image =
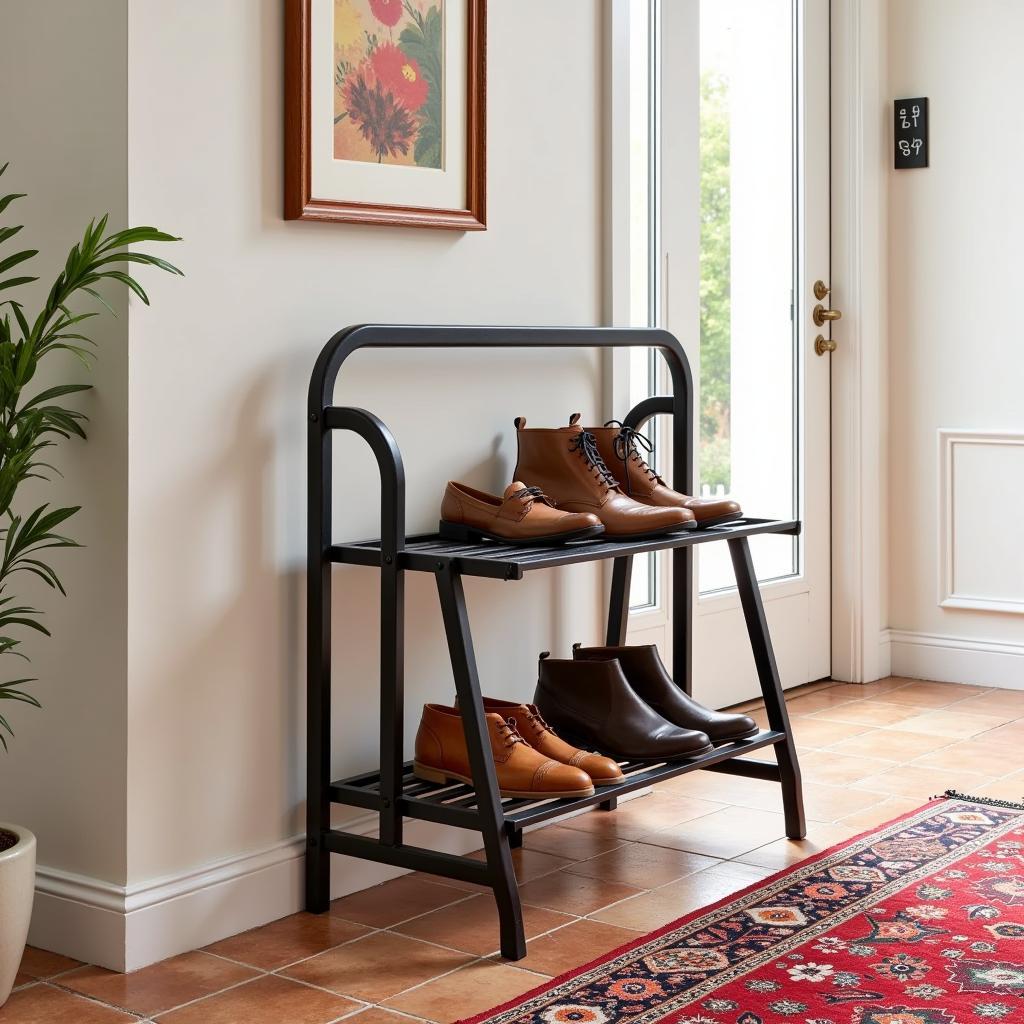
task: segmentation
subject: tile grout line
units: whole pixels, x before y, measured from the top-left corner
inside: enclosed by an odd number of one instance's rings
[[[147,1018],[137,1012],[101,999],[88,993],[81,992],[58,985],[54,985],[47,981],[41,981],[37,983],[56,991],[71,995],[92,1003],[127,1014],[139,1022],[145,1022]]]

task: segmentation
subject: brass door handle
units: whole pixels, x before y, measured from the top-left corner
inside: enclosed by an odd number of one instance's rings
[[[814,350],[818,356],[822,356],[827,353],[832,353],[837,350],[837,345],[836,341],[829,339],[826,340],[823,336],[819,334],[816,339],[814,345]]]
[[[814,324],[818,327],[823,327],[827,322],[840,320],[842,315],[839,310],[827,309],[819,303],[814,308],[812,312],[812,317]]]

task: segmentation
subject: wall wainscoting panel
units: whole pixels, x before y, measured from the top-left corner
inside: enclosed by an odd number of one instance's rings
[[[1024,644],[971,639],[953,636],[887,629],[881,632],[880,644],[891,652],[891,671],[892,675],[946,682],[972,683],[978,685],[1024,691]]]
[[[938,429],[939,463],[938,600],[941,607],[1003,613],[1024,614],[1024,551],[1013,512],[1024,506],[1024,433],[944,429]]]

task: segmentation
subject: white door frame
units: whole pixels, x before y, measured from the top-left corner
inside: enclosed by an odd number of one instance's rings
[[[885,445],[888,415],[888,358],[886,273],[888,121],[885,0],[831,0],[832,113],[832,299],[844,316],[834,333],[840,345],[832,358],[832,677],[861,683],[889,675],[890,659],[885,629],[888,613],[887,532],[888,466]],[[606,113],[605,249],[606,323],[616,326],[628,322],[628,194],[629,83],[628,0],[613,0],[605,7]],[[696,303],[696,254],[692,266],[673,266],[664,283],[664,302]],[[675,52],[663,75],[690,75],[700,62],[696,40],[688,52]],[[692,124],[678,124],[662,138],[665,149],[698,139],[697,110],[690,112]],[[607,353],[605,398],[607,409],[617,408],[615,354]],[[696,0],[676,0],[663,8],[663,17],[692,18]],[[663,206],[663,217],[673,217],[672,210]]]
[[[832,360],[832,673],[836,679],[863,683],[889,675],[891,662],[885,630],[888,612],[888,462],[886,445],[888,416],[888,299],[886,282],[889,106],[887,78],[887,6],[885,0],[831,0],[832,40],[832,299],[844,315],[832,334],[839,342]]]

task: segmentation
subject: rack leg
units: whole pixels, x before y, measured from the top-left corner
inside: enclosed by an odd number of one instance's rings
[[[633,560],[633,556],[614,558],[606,641],[608,646],[617,646],[625,644],[628,621],[629,598]]]
[[[770,727],[785,734],[786,739],[775,746],[781,781],[786,832],[790,839],[802,839],[807,835],[802,795],[801,776],[790,723],[756,576],[747,539],[737,538],[728,541],[747,628],[763,695]]]
[[[330,826],[331,674],[331,564],[326,555],[329,546],[331,450],[329,436],[322,446],[317,423],[311,422],[309,440],[309,477],[308,546],[310,570],[307,575],[307,769],[305,909],[314,914],[328,911],[330,897],[330,852],[323,842]]]
[[[598,804],[600,810],[607,811],[613,811],[617,809],[618,804],[617,797],[612,797]]]
[[[527,954],[521,905],[511,857],[509,838],[504,826],[504,819],[482,699],[461,577],[452,571],[450,562],[437,571],[437,584],[455,683],[464,725],[471,770],[475,785],[486,857],[499,914],[502,956],[511,960],[521,960]]]

